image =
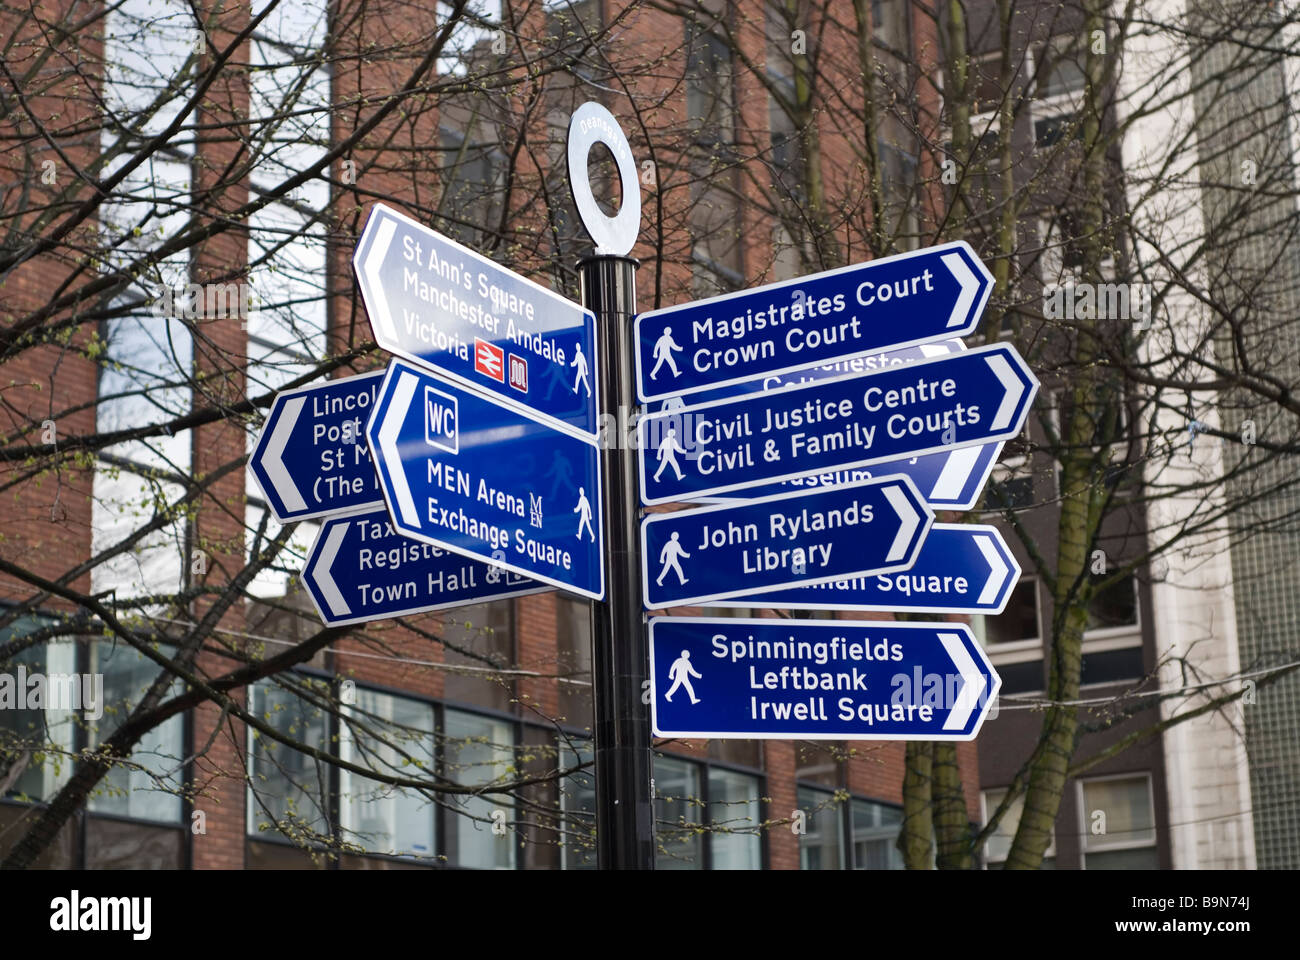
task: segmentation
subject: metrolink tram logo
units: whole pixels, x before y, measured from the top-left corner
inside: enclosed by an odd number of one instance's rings
[[[103,674],[73,674],[29,672],[21,665],[14,674],[0,672],[0,710],[80,710],[95,721],[102,717],[104,702],[103,689],[104,681]]]

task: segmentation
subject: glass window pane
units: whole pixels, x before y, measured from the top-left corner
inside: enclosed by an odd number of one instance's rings
[[[249,800],[249,833],[277,830],[298,842],[308,841],[327,830],[327,822],[322,810],[327,809],[328,773],[324,765],[308,755],[266,737],[250,727],[252,790]],[[307,703],[293,692],[273,683],[263,682],[254,686],[250,693],[250,711],[281,734],[320,751],[328,750],[328,719],[323,710]],[[328,687],[321,681],[308,681],[305,677],[293,676],[288,680],[297,683],[316,683],[322,696],[329,696]]]
[[[703,817],[700,796],[700,778],[698,764],[656,754],[653,761],[656,852],[656,869],[703,869],[702,836],[699,830]]]
[[[1032,579],[1023,579],[1014,589],[1003,614],[983,617],[983,639],[988,644],[1008,643],[1038,638],[1039,634],[1036,581]]]
[[[563,869],[595,869],[597,864],[595,844],[595,820],[596,798],[594,773],[589,767],[565,777],[560,786],[560,805],[564,814]],[[578,763],[590,761],[593,756],[591,741],[576,740],[562,747],[561,754],[562,769],[573,769]]]
[[[895,845],[902,820],[901,809],[856,798],[851,801],[853,841],[854,845],[854,868],[861,870],[900,870],[904,868],[902,856]]]
[[[131,755],[131,765],[113,765],[89,799],[89,810],[140,819],[173,823],[181,819],[182,807],[180,792],[183,783],[184,735],[184,717],[178,715],[145,734]],[[89,740],[92,747],[108,738],[127,718],[134,707],[159,675],[162,668],[132,648],[120,643],[97,641],[91,647],[91,674],[102,674],[105,706],[103,717],[90,723]],[[183,681],[174,679],[165,698],[178,694],[183,688]]]
[[[391,776],[430,777],[435,765],[434,710],[430,704],[364,689],[357,691],[355,704],[348,710],[348,718],[340,726],[340,753],[345,760]],[[417,791],[376,782],[344,770],[340,772],[340,821],[345,840],[370,852],[431,858],[435,855],[435,807],[431,801]]]
[[[800,809],[806,817],[805,831],[800,838],[800,870],[836,870],[844,868],[844,840],[840,805],[834,794],[800,787],[797,795]]]
[[[762,868],[762,847],[759,829],[761,818],[759,803],[760,778],[736,772],[710,768],[708,775],[708,782],[711,870],[733,869],[756,870]]]
[[[4,795],[24,800],[42,801],[52,798],[72,774],[70,756],[77,746],[79,731],[84,729],[84,719],[70,705],[32,704],[28,696],[33,675],[75,674],[77,645],[72,641],[55,639],[47,643],[38,643],[22,651],[0,665],[0,781],[12,781]],[[38,617],[24,617],[0,632],[0,644],[44,628],[49,621]],[[21,708],[19,704],[19,683],[21,677],[24,688]]]
[[[1137,625],[1138,613],[1136,591],[1136,581],[1132,578],[1125,578],[1109,585],[1093,594],[1088,607],[1088,630],[1133,626]]]
[[[514,817],[513,802],[505,795],[493,794],[484,796],[446,795],[449,807],[446,854],[452,865],[488,869],[512,868],[515,863],[514,829],[510,824]],[[507,721],[447,709],[445,723],[444,761],[446,777],[461,785],[481,785],[513,778],[513,725]],[[493,833],[494,824],[501,821],[498,811],[505,813],[506,833]]]
[[[984,849],[985,860],[991,865],[1001,863],[1008,855],[1023,812],[1024,796],[1022,792],[1010,805],[1000,821],[997,828],[986,842]],[[984,790],[984,809],[986,818],[992,814],[1001,803],[1006,794],[1006,789]],[[1053,827],[1045,857],[1049,858],[1054,855],[1055,840]]]
[[[1084,833],[1084,849],[1090,852],[1098,849],[1156,843],[1152,809],[1150,781],[1145,775],[1131,778],[1082,781]]]

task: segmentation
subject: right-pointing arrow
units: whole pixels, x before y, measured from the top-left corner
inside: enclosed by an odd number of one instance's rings
[[[898,514],[900,521],[899,529],[886,557],[886,561],[892,563],[900,561],[905,557],[915,531],[922,519],[922,514],[912,505],[901,486],[890,486],[883,489],[883,494]]]
[[[272,485],[281,499],[288,512],[306,511],[307,505],[283,460],[283,455],[307,398],[299,396],[288,400],[283,406],[278,420],[267,443],[262,460],[265,471]]]
[[[314,565],[310,574],[319,588],[322,595],[336,617],[341,617],[352,613],[332,575],[332,566],[351,524],[350,522],[341,522],[332,528]]]
[[[980,551],[989,565],[991,572],[976,602],[981,605],[994,603],[1010,571],[1010,567],[1005,563],[994,545],[992,538],[984,535],[976,535],[973,539]]]
[[[380,221],[375,237],[368,250],[361,271],[367,282],[363,289],[363,295],[371,321],[380,327],[383,334],[391,340],[396,340],[397,336],[391,311],[384,290],[380,268],[396,230],[396,221],[389,216]]]
[[[997,353],[985,356],[985,361],[1003,386],[1005,393],[992,421],[991,430],[1002,430],[1009,426],[1020,399],[1025,390],[1025,385],[1012,369],[1005,357]]]
[[[960,255],[953,253],[941,255],[941,260],[949,269],[959,284],[960,292],[946,325],[949,329],[963,324],[966,320],[980,285],[980,281],[967,265]]]
[[[384,420],[378,432],[379,445],[391,479],[391,484],[403,521],[415,527],[421,527],[420,517],[404,472],[401,467],[401,458],[396,441],[410,408],[419,379],[409,372],[402,371],[398,374],[399,378],[391,403],[384,412]]]
[[[938,635],[941,643],[951,658],[963,680],[962,687],[943,726],[943,730],[960,730],[964,728],[972,714],[979,705],[979,701],[986,687],[985,677],[969,654],[961,640],[960,635],[955,633],[943,633]]]

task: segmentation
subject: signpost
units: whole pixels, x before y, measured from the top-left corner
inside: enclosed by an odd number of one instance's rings
[[[968,510],[976,506],[1003,446],[1001,442],[959,448],[950,451],[884,462],[869,469],[860,468],[753,487],[707,497],[696,498],[697,502],[725,502],[820,486],[838,484],[892,474],[902,473],[911,478],[933,509]],[[945,340],[850,359],[785,375],[776,375],[696,394],[695,403],[761,393],[769,395],[792,386],[854,374],[867,374],[906,365],[917,361],[964,351],[967,347],[959,340]],[[678,436],[685,436],[685,421],[680,416],[664,418],[663,427],[673,426]],[[662,410],[668,413],[681,410],[685,403],[665,401]]]
[[[380,482],[397,533],[502,567],[546,584],[600,600],[605,594],[602,543],[601,484],[596,441],[538,423],[523,413],[443,381],[405,362],[393,361],[385,377],[375,409],[365,431],[375,456]]]
[[[599,364],[593,314],[587,310],[382,204],[374,205],[352,258],[354,269],[378,345],[392,353],[427,366],[456,381],[493,395],[500,402],[531,411],[534,416],[593,436],[597,431],[597,372]]]
[[[707,604],[722,607],[771,607],[780,609],[941,613],[992,615],[1002,613],[1019,579],[1021,569],[995,527],[969,524],[933,524],[926,535],[916,562],[903,572],[827,581],[816,585],[744,595]]]
[[[772,395],[761,394],[648,415],[638,421],[642,499],[646,505],[698,498],[779,480],[791,479],[1008,439],[1020,432],[1039,384],[1014,349],[1005,343],[870,374],[844,377],[792,387]],[[684,435],[678,436],[674,423],[685,424]]]
[[[895,476],[808,492],[797,491],[747,502],[651,516],[642,521],[643,595],[647,609],[704,603],[751,592],[806,585],[827,580],[907,569],[914,561],[934,517],[908,478]]]
[[[968,740],[975,738],[1000,688],[1001,680],[965,625],[954,623],[823,622],[660,617],[650,620],[652,729],[658,737],[723,739]]]
[[[641,314],[636,320],[637,380],[641,401],[692,394],[715,387],[855,357],[876,351],[965,335],[975,329],[993,287],[993,278],[966,242],[960,241]]]
[[[362,432],[373,406],[383,371],[280,392],[273,402],[248,464],[276,521],[284,523],[382,503],[382,495]]]
[[[512,572],[395,533],[386,509],[379,508],[331,517],[322,526],[308,554],[301,579],[325,625],[336,626],[402,616],[542,592],[551,589]]]

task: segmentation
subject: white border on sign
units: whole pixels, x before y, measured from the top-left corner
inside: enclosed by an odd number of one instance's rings
[[[893,452],[887,455],[803,470],[696,490],[681,491],[653,498],[647,492],[646,458],[654,456],[647,443],[647,433],[652,422],[690,416],[718,407],[773,398],[764,394],[748,394],[741,397],[722,399],[676,409],[646,414],[639,418],[637,425],[641,464],[639,483],[643,505],[686,502],[721,493],[811,476],[992,443],[1013,438],[1021,431],[1040,384],[1013,346],[1001,343],[907,364],[906,371],[918,370],[933,364],[955,363],[997,353],[1009,355],[1009,364],[1029,381],[1018,415],[1005,430],[960,442],[912,450],[906,453]],[[802,391],[824,389],[837,384],[898,372],[892,369],[865,374],[852,373],[844,376],[795,385],[781,391],[780,396],[793,396]]]
[[[353,521],[369,515],[380,516],[392,526],[392,519],[383,501],[377,506],[337,513],[322,524],[307,554],[308,558],[299,577],[323,624],[327,626],[343,626],[408,616],[528,595],[550,592],[555,588],[541,584],[453,602],[437,603],[402,610],[346,619],[333,619],[327,615],[316,593],[319,588],[309,573],[327,529],[337,521]],[[448,553],[454,553],[444,547],[438,547]]]
[[[960,337],[969,334],[975,329],[993,291],[995,279],[967,241],[959,240],[915,251],[911,251],[797,278],[654,310],[637,315],[634,325],[635,361],[638,398],[644,403],[673,396],[683,396],[752,380],[762,376],[777,375],[848,360],[876,353]],[[860,349],[834,356],[679,390],[670,389],[648,394],[644,389],[641,328],[642,322],[662,322],[665,317],[710,304],[796,289],[804,285],[851,272],[925,256],[940,256],[955,249],[962,249],[976,266],[976,272],[984,281],[983,292],[973,304],[968,322],[958,327],[944,330],[930,336]]]
[[[938,531],[969,531],[990,537],[1000,552],[1000,558],[1007,563],[1009,570],[1008,582],[1003,587],[1001,601],[994,607],[940,605],[918,606],[899,603],[881,603],[877,604],[848,602],[822,603],[807,602],[791,603],[787,601],[773,602],[766,587],[762,591],[698,605],[721,607],[804,610],[831,610],[941,614],[958,614],[996,616],[1003,612],[1023,572],[995,526],[962,523],[947,524],[933,523],[927,534],[927,539]],[[833,579],[856,579],[853,577],[838,577]],[[863,579],[886,574],[871,574]]]
[[[599,601],[605,598],[606,584],[603,510],[603,482],[599,446],[595,439],[574,433],[565,433],[570,438],[581,442],[596,451],[596,498],[590,499],[593,506],[593,530],[598,525],[602,529],[594,544],[597,554],[596,566],[599,572],[600,592],[594,592],[569,583],[563,582],[491,556],[476,552],[441,541],[427,534],[409,529],[397,520],[398,513],[390,497],[391,478],[386,469],[381,451],[372,450],[372,459],[380,478],[380,485],[392,524],[400,535],[419,540],[449,551],[486,562],[564,591]],[[402,360],[392,360],[381,388],[381,399],[373,411],[366,427],[367,436],[376,425],[375,419],[379,414],[388,385],[388,379],[403,371],[409,371],[423,377],[429,377],[452,389],[465,389],[457,384],[451,384],[429,371]],[[537,425],[551,430],[550,425],[530,421]],[[518,414],[518,410],[502,408],[507,412]],[[478,398],[488,402],[488,398],[475,394]]]
[[[600,346],[595,316],[593,312],[526,277],[500,265],[450,238],[382,203],[374,203],[352,258],[353,271],[360,289],[362,281],[361,259],[364,245],[367,254],[373,238],[367,232],[382,212],[436,237],[476,262],[520,281],[568,309],[580,312],[590,330],[593,353],[589,360],[592,388],[591,400],[595,423],[589,432],[534,408],[506,393],[496,393],[470,378],[439,366],[435,367],[431,361],[391,343],[387,343],[371,318],[363,295],[361,299],[377,343],[387,352],[415,364],[424,372],[433,371],[440,376],[504,406],[522,412],[534,422],[585,438],[598,438],[600,431],[600,377],[595,374],[599,369]]]
[[[855,621],[797,621],[799,628],[843,631],[858,628],[893,629],[923,629],[961,634],[974,661],[988,673],[992,681],[983,708],[977,709],[975,725],[969,734],[933,735],[814,733],[783,734],[759,732],[676,731],[665,733],[658,726],[657,704],[658,697],[654,634],[658,622],[678,622],[706,624],[771,626],[780,621],[735,618],[655,616],[650,619],[649,665],[650,675],[652,736],[663,738],[706,739],[839,740],[877,740],[970,741],[977,737],[1000,691],[1002,680],[966,624],[942,622]]]
[[[649,526],[674,519],[697,516],[727,510],[739,510],[772,502],[868,487],[898,485],[906,487],[912,495],[921,515],[921,521],[913,543],[903,561],[889,566],[872,568],[854,573],[839,573],[829,576],[804,577],[787,583],[765,586],[760,590],[769,591],[805,586],[868,575],[879,575],[911,569],[934,521],[934,515],[910,478],[901,473],[875,478],[811,490],[771,495],[742,502],[646,516],[641,523],[641,553],[642,603],[646,610],[660,610],[683,606],[706,605],[709,601],[734,597],[755,592],[753,588],[674,599],[669,602],[652,606],[650,602],[648,555],[646,545]]]
[[[348,376],[295,388],[277,391],[268,412],[249,459],[248,469],[262,494],[268,510],[278,523],[282,524],[341,514],[340,508],[322,508],[303,513],[281,514],[253,465],[258,464],[264,472],[266,467],[259,462],[265,446],[269,441],[273,417],[277,417],[284,410],[282,400],[355,381],[384,376],[385,371],[380,370],[367,373]],[[349,512],[371,508],[384,503],[382,496],[363,504],[351,504],[343,509]],[[362,436],[357,438],[357,442],[364,443],[366,439]],[[278,491],[275,499],[279,499]]]

